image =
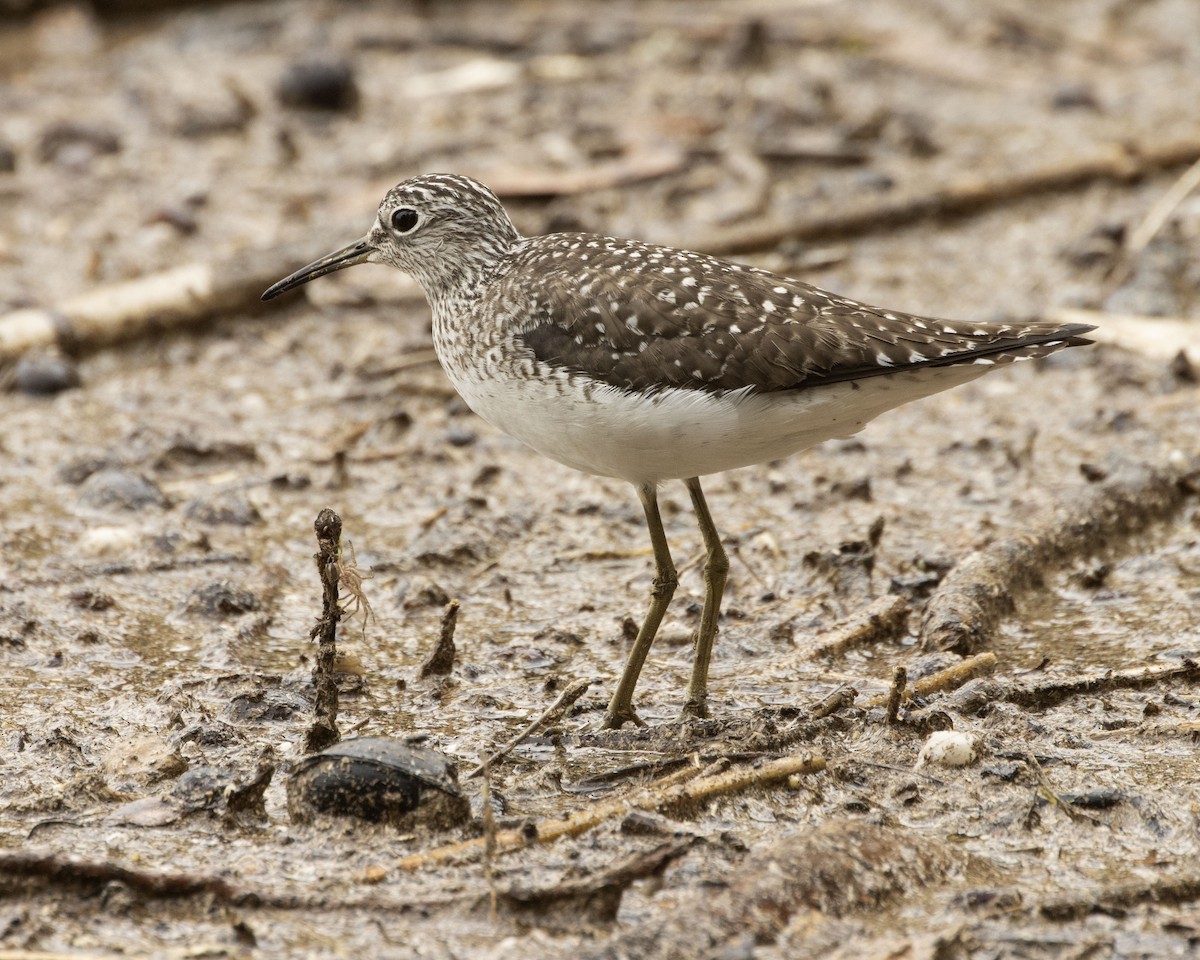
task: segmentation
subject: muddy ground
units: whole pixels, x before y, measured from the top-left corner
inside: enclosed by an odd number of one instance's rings
[[[222,5],[0,5],[0,319],[6,392],[0,395],[0,954],[4,957],[1185,957],[1200,951],[1199,698],[1200,511],[1196,493],[1200,203],[1180,180],[1200,156],[1200,7],[1189,0],[746,2],[347,4],[296,0]],[[593,733],[648,595],[651,557],[633,490],[546,462],[471,416],[430,358],[429,312],[409,282],[379,266],[344,272],[264,309],[249,295],[169,329],[152,308],[116,336],[70,333],[73,296],[189,264],[298,265],[359,236],[392,183],[434,169],[477,175],[503,194],[524,233],[576,227],[728,253],[872,303],[968,319],[1078,315],[1101,325],[1100,344],[1017,367],[884,416],[857,437],[706,483],[733,565],[712,675],[713,720],[677,725],[701,591],[699,539],[682,485],[662,490],[682,585],[637,692],[647,730]],[[481,781],[464,781],[475,819],[452,829],[291,822],[284,791],[312,718],[312,626],[322,610],[312,522],[326,505],[341,514],[373,616],[342,623],[341,735],[420,736],[468,770],[582,678],[594,682],[568,715],[493,767],[489,786],[498,842],[525,834],[524,849],[435,860],[412,857],[484,833]],[[932,642],[928,624],[965,592],[997,598],[962,644]],[[915,764],[930,732],[949,726],[973,737],[979,757],[965,768]],[[11,317],[28,306],[59,309],[59,344],[13,346]],[[451,675],[420,679],[450,598],[461,603]],[[969,655],[986,678],[924,694],[912,685]],[[683,797],[664,778],[711,785],[726,765],[739,780],[711,798]],[[549,823],[592,810],[596,825],[551,842]],[[899,665],[910,687],[894,718],[882,706]],[[892,628],[846,629],[867,610],[890,610]],[[770,777],[789,756],[804,773]]]

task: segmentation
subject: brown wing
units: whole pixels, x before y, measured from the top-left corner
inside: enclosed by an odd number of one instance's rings
[[[1078,323],[976,324],[931,319],[884,310],[827,293],[797,280],[681,250],[579,234],[557,234],[530,240],[513,273],[539,276],[546,291],[536,298],[521,337],[538,360],[628,390],[680,387],[714,392],[791,390],[896,372],[917,367],[977,362],[1004,363],[1090,342],[1080,336],[1093,328]]]

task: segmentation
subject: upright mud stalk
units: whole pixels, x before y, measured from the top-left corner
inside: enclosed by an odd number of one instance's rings
[[[336,723],[338,708],[338,691],[334,674],[337,625],[341,618],[342,611],[339,604],[339,585],[341,562],[341,542],[342,522],[340,516],[327,507],[319,512],[314,525],[319,547],[315,558],[323,589],[322,615],[309,636],[320,643],[313,670],[313,681],[315,689],[314,720],[305,737],[305,751],[315,752],[337,742],[340,737]]]

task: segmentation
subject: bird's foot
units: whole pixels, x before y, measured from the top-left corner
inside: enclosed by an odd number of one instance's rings
[[[603,730],[619,730],[626,722],[631,722],[640,727],[645,727],[646,723],[637,715],[632,705],[622,708],[615,708],[610,705],[599,728]]]
[[[706,695],[698,697],[689,697],[683,706],[678,722],[682,722],[693,719],[706,719],[710,717]]]

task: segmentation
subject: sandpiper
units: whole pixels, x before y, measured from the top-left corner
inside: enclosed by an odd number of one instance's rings
[[[426,175],[403,181],[385,196],[367,236],[306,266],[266,290],[264,301],[325,274],[361,263],[383,263],[407,272],[420,282],[432,307],[435,350],[451,382],[475,413],[549,458],[588,473],[627,480],[636,487],[644,510],[656,565],[651,602],[604,717],[605,728],[637,721],[632,699],[636,681],[678,582],[657,503],[657,486],[681,478],[688,488],[706,550],[705,595],[683,715],[707,716],[707,675],[729,563],[698,480],[702,476],[788,456],[827,439],[850,436],[885,410],[975,379],[1000,365],[1087,343],[1088,325],[1047,322],[973,323],[927,318],[875,307],[828,293],[795,279],[685,250],[577,232],[521,237],[494,192],[471,178],[455,175]]]

